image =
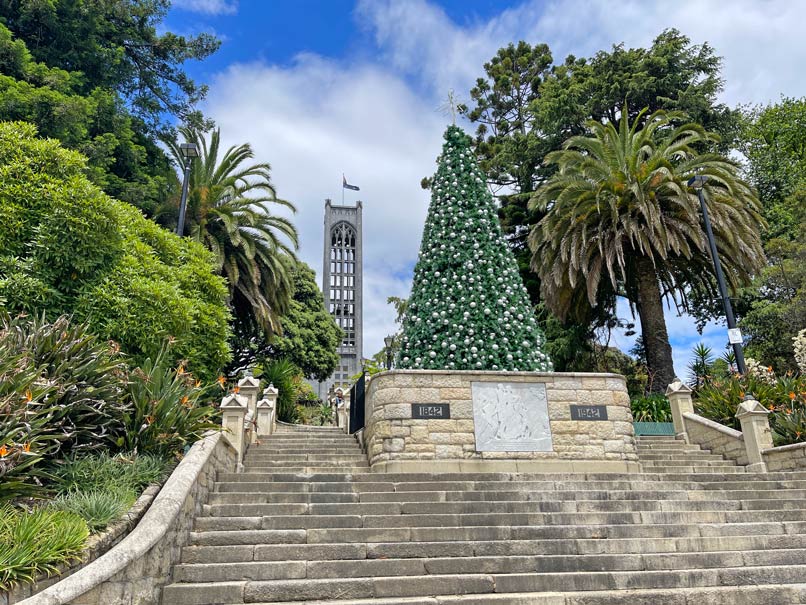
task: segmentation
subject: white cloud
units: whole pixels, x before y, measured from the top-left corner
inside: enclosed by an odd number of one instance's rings
[[[410,270],[418,249],[429,196],[419,185],[421,178],[433,172],[434,160],[440,149],[443,120],[423,99],[417,97],[399,78],[372,65],[344,66],[314,55],[301,55],[289,69],[257,63],[233,66],[213,81],[206,109],[221,128],[223,141],[226,145],[250,141],[259,160],[271,162],[273,179],[280,196],[295,203],[299,211],[294,220],[301,234],[301,258],[322,274],[324,199],[328,197],[340,204],[342,172],[362,190],[358,193],[348,192],[348,204],[358,198],[364,201],[364,355],[369,356],[381,348],[383,337],[394,330],[394,309],[385,303],[388,295],[407,296],[410,286]]]
[[[211,15],[231,15],[237,13],[238,4],[237,0],[172,0],[172,6],[181,10]]]
[[[521,2],[486,21],[456,24],[442,9],[424,0],[359,0],[355,13],[357,24],[370,32],[377,46],[357,62],[301,54],[289,67],[258,62],[231,66],[212,81],[206,111],[219,123],[226,143],[251,142],[260,161],[270,161],[280,195],[295,202],[300,210],[295,220],[301,232],[301,258],[321,271],[323,198],[340,199],[341,172],[361,188],[360,198],[364,200],[365,282],[365,355],[381,349],[383,336],[394,331],[394,312],[385,302],[387,295],[407,295],[429,196],[418,187],[421,177],[432,174],[446,120],[436,109],[452,87],[462,99],[499,47],[520,40],[548,43],[557,62],[570,53],[584,57],[622,41],[628,46],[646,46],[662,29],[675,26],[697,43],[708,41],[724,59],[725,90],[721,99],[729,104],[776,101],[781,95],[806,96],[801,66],[806,62],[806,46],[801,41],[801,25],[806,19],[806,2],[740,0],[728,3],[715,0],[647,1],[567,0]],[[724,328],[709,326],[704,337],[697,334],[691,318],[667,315],[677,371],[684,374],[690,348],[701,340],[722,351]],[[223,0],[180,0],[176,5],[199,11],[233,11],[236,3]],[[630,340],[616,334],[617,346],[629,350]]]

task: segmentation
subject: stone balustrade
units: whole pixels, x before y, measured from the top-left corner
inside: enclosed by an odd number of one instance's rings
[[[697,415],[694,410],[691,389],[678,379],[667,387],[666,394],[670,401],[675,432],[678,437],[732,460],[754,472],[806,469],[806,444],[799,444],[777,447],[773,447],[772,436],[768,417],[770,412],[750,395],[740,405],[735,416],[740,422],[742,430],[738,431]]]
[[[243,457],[250,444],[255,443],[260,435],[271,435],[276,429],[276,408],[279,391],[271,383],[263,392],[263,398],[258,401],[259,381],[250,375],[239,381],[237,391],[224,397],[220,406],[224,434],[238,454],[237,465],[238,473],[243,470]]]

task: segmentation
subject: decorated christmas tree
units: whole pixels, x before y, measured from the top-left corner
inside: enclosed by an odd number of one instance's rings
[[[505,240],[497,216],[496,207],[470,146],[470,138],[458,127],[450,125],[444,136],[445,142],[431,186],[432,196],[414,276],[397,364],[398,368],[518,371],[549,371],[553,369],[549,358],[542,350],[544,339],[537,325],[529,298],[520,276],[516,261]]]

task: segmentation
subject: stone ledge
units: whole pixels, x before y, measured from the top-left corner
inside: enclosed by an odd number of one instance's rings
[[[763,454],[782,454],[790,452],[794,453],[798,450],[802,449],[806,450],[806,442],[802,443],[798,443],[781,446],[776,447],[763,450],[762,451]]]
[[[460,473],[471,472],[494,473],[609,473],[624,474],[642,472],[639,463],[620,460],[595,460],[519,459],[472,459],[466,460],[444,459],[415,459],[405,460],[380,461],[372,465],[371,471],[381,473]]]
[[[144,566],[144,562],[152,551],[166,538],[176,538],[181,529],[175,526],[181,521],[188,502],[199,488],[208,488],[205,471],[215,474],[215,469],[207,468],[217,450],[226,449],[225,458],[237,459],[235,451],[220,432],[216,432],[195,443],[170,476],[137,526],[120,542],[96,560],[30,598],[20,601],[18,605],[64,605],[72,603],[100,603],[121,602],[118,598],[110,597],[115,592],[125,592],[123,584],[145,580],[145,571],[134,573],[135,578],[126,578],[127,570]],[[153,596],[166,577],[158,577],[146,590],[148,594],[135,596],[130,594],[125,597],[125,602],[156,603],[158,599]],[[111,582],[115,584],[115,590],[103,591],[105,585]],[[91,590],[100,593],[88,597]]]
[[[682,415],[686,420],[690,420],[720,432],[726,435],[743,441],[743,436],[741,432],[708,419],[693,413],[686,413]]]

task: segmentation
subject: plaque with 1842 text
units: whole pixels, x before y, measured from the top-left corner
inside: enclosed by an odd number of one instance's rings
[[[412,419],[450,419],[450,404],[426,404],[412,403]]]
[[[608,420],[607,409],[605,405],[571,405],[570,408],[572,420],[585,421],[604,421]]]

